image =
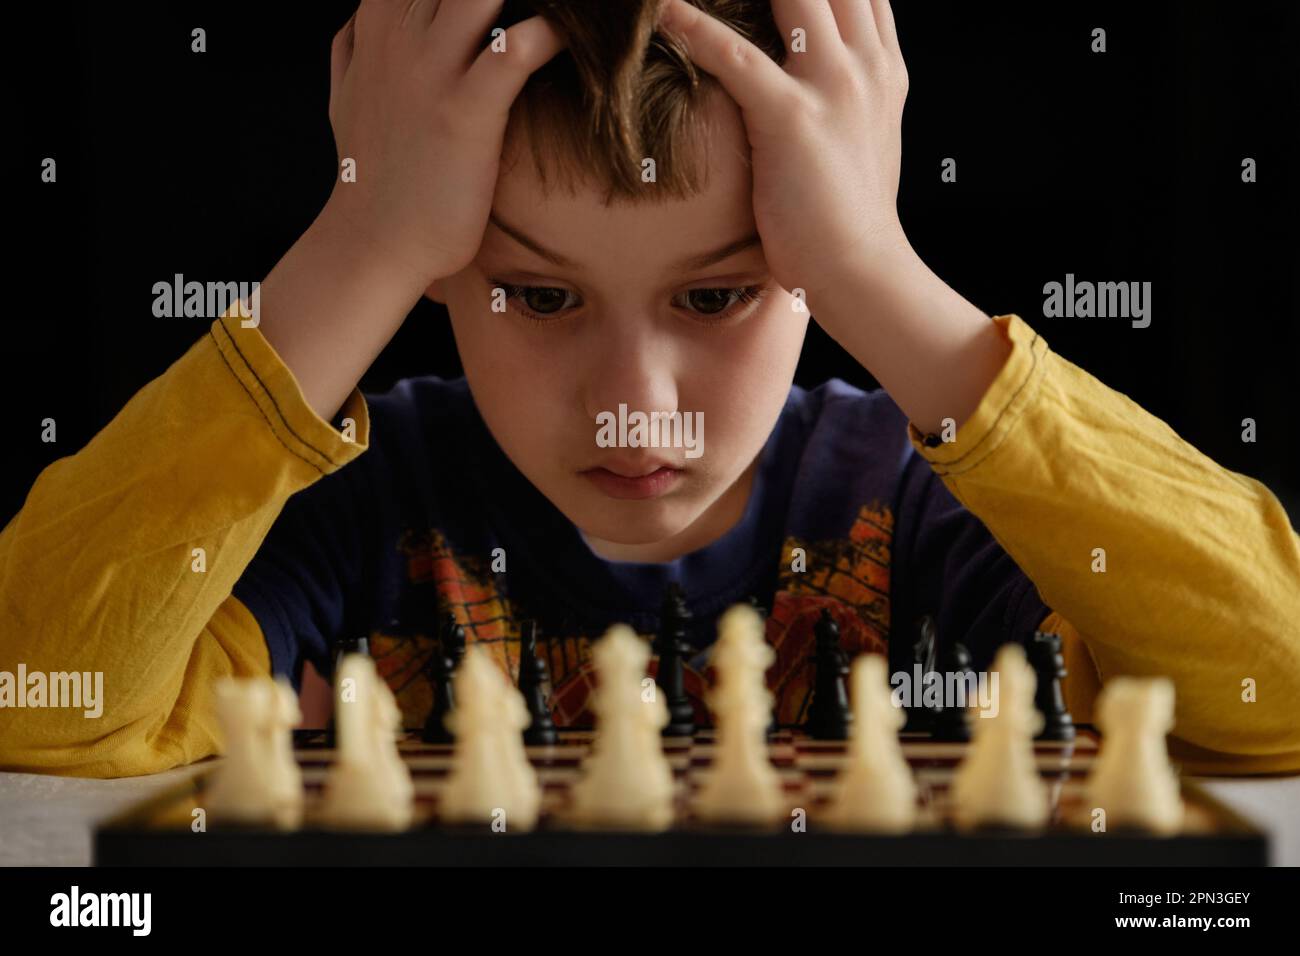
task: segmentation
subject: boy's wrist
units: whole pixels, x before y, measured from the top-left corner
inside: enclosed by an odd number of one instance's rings
[[[340,198],[337,189],[327,202],[307,232],[331,250],[331,258],[354,264],[358,270],[368,275],[381,276],[393,292],[402,292],[413,306],[432,282],[441,277],[436,264],[417,262],[418,257],[401,248],[400,243],[377,227],[347,199]]]
[[[851,293],[864,287],[881,288],[900,281],[900,276],[913,270],[919,259],[902,229],[901,224],[882,228],[868,240],[845,248],[840,256],[826,262],[808,291],[810,304],[815,311],[819,297],[823,304],[840,301],[846,292]]]
[[[946,284],[908,244],[877,248],[874,253],[862,254],[816,297],[810,293],[809,306],[819,325],[878,380],[921,432],[935,431],[946,417],[960,425],[975,408],[1004,363],[1011,348],[986,315]]]

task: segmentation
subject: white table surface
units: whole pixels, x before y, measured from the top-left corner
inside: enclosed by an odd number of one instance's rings
[[[0,866],[86,866],[91,863],[93,830],[96,823],[210,765],[204,763],[149,776],[105,780],[0,772]],[[1203,784],[1213,795],[1270,833],[1272,860],[1275,865],[1300,866],[1300,775],[1269,778],[1192,778]]]

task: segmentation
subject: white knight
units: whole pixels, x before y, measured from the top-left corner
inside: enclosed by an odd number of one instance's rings
[[[284,678],[222,678],[215,686],[217,716],[223,732],[225,752],[224,763],[216,770],[213,782],[203,796],[203,804],[213,822],[246,825],[267,825],[290,830],[302,823],[303,789],[301,772],[293,755],[292,728],[302,720],[294,691]]]
[[[1098,725],[1102,732],[1101,751],[1087,782],[1088,806],[1105,810],[1107,827],[1135,827],[1161,834],[1172,834],[1181,828],[1184,812],[1178,780],[1168,760],[1166,736],[1174,724],[1174,686],[1168,678],[1115,677],[1106,684],[1097,700]]]

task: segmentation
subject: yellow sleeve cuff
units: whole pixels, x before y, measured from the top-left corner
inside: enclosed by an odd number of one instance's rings
[[[296,379],[257,326],[245,327],[238,316],[227,314],[213,321],[210,333],[226,365],[258,408],[270,428],[285,448],[324,475],[334,472],[357,457],[368,448],[370,425],[367,403],[357,387],[352,390],[336,417],[344,426],[341,431],[319,416],[306,400]]]
[[[1032,402],[1040,384],[1046,366],[1044,358],[1048,350],[1047,342],[1015,314],[992,317],[992,321],[1013,347],[1003,367],[986,392],[972,416],[958,428],[953,441],[940,443],[932,447],[925,443],[926,436],[909,421],[908,432],[910,441],[919,454],[932,465],[937,475],[959,474],[974,467],[999,446]]]

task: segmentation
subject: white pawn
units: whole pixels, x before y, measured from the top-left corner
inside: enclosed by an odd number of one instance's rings
[[[409,826],[413,815],[414,789],[409,771],[399,755],[396,738],[400,727],[401,715],[392,692],[378,674],[373,659],[363,654],[348,654],[340,663],[336,684],[335,707],[338,753],[327,778],[321,812],[322,821],[330,826],[399,831]]]
[[[204,806],[213,822],[246,825],[268,825],[284,829],[296,828],[302,821],[303,791],[301,771],[293,757],[292,728],[302,720],[295,694],[285,678],[222,678],[215,686],[216,708],[225,743],[225,760],[203,798]]]
[[[541,804],[541,789],[536,773],[527,758],[521,734],[531,721],[524,699],[483,649],[471,644],[453,678],[456,707],[445,719],[456,740],[451,770],[442,793],[439,815],[444,822],[487,823],[512,831],[529,830],[536,824]]]
[[[645,684],[650,647],[625,625],[613,625],[593,649],[593,661],[598,679],[591,705],[597,716],[596,733],[592,749],[583,766],[584,775],[573,788],[572,820],[580,824],[659,832],[668,827],[673,819],[673,773],[661,744],[661,731],[670,717],[653,681]]]
[[[984,825],[1026,828],[1045,826],[1050,814],[1049,794],[1036,768],[1033,739],[1043,726],[1043,717],[1034,707],[1036,677],[1020,644],[1006,644],[999,651],[992,667],[999,683],[995,685],[996,715],[991,717],[982,714],[973,720],[973,740],[968,755],[956,772],[952,785],[953,818],[959,828],[967,829]]]
[[[915,823],[917,791],[910,766],[904,756],[897,735],[906,720],[904,711],[893,703],[885,658],[877,654],[863,654],[854,661],[851,680],[854,719],[847,751],[848,764],[836,782],[834,794],[824,816],[824,822],[835,828],[899,833],[909,831]]]
[[[772,694],[766,689],[765,672],[774,662],[774,654],[763,638],[764,623],[755,610],[747,605],[734,605],[719,618],[719,635],[711,657],[719,679],[707,700],[717,722],[716,754],[692,803],[696,816],[705,821],[751,824],[771,824],[784,815],[787,809],[779,776],[768,758],[765,732],[771,717]]]
[[[1089,806],[1105,810],[1107,827],[1132,826],[1164,835],[1180,830],[1184,812],[1177,777],[1168,759],[1165,737],[1174,724],[1174,685],[1166,678],[1116,677],[1106,684],[1097,701],[1098,724],[1102,732],[1101,751],[1086,784]]]
[[[293,729],[303,721],[298,702],[298,697],[287,677],[281,676],[275,679],[271,708],[271,724],[268,734],[270,757],[269,761],[271,786],[282,809],[279,819],[284,821],[286,826],[297,827],[303,818],[304,795],[302,772],[294,756]]]

